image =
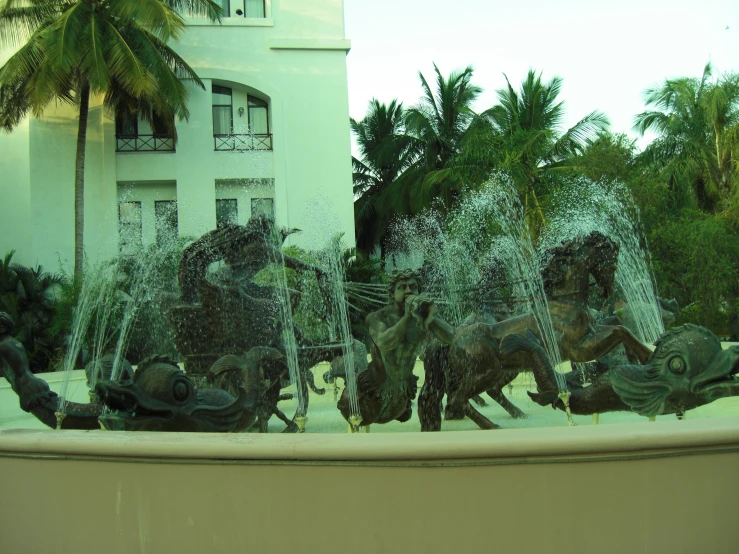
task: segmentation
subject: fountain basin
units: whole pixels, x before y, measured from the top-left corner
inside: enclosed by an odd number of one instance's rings
[[[502,549],[514,552],[626,552],[641,544],[646,552],[735,552],[739,533],[734,523],[739,489],[739,419],[723,418],[485,432],[279,435],[237,434],[232,435],[32,430],[0,430],[0,470],[3,476],[0,543],[6,552],[309,552],[443,552]]]
[[[284,426],[273,418],[269,434],[129,433],[123,432],[51,430],[18,408],[18,398],[0,378],[0,474],[5,476],[0,494],[0,552],[287,552],[292,549],[305,553],[451,552],[498,549],[514,552],[626,552],[641,544],[645,552],[736,552],[739,536],[734,517],[739,496],[739,398],[726,398],[688,412],[686,421],[660,415],[654,424],[633,413],[603,413],[596,427],[588,416],[575,416],[578,427],[567,427],[565,414],[528,402],[525,391],[534,388],[530,376],[521,375],[506,395],[530,416],[524,420],[513,419],[491,402],[480,410],[504,428],[496,431],[479,431],[470,420],[442,422],[442,433],[418,433],[418,419],[372,426],[371,433],[348,434],[329,387],[325,396],[311,395],[306,435],[277,434]],[[85,372],[74,371],[69,384],[69,400],[86,401]],[[58,392],[62,373],[41,375]],[[317,377],[328,369],[324,363],[313,369]],[[415,371],[424,379],[420,362]]]

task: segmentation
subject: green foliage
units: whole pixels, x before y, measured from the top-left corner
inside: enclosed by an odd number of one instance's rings
[[[0,124],[9,130],[15,127],[29,111],[40,117],[49,102],[59,100],[72,104],[79,102],[79,95],[85,84],[91,93],[104,95],[107,106],[114,108],[125,104],[150,118],[152,111],[166,120],[175,115],[185,119],[188,115],[186,105],[187,91],[180,78],[191,79],[203,86],[195,73],[166,43],[179,37],[187,25],[174,8],[184,8],[206,15],[212,20],[220,19],[222,11],[216,4],[207,0],[180,2],[157,0],[132,0],[113,2],[106,0],[55,0],[20,5],[8,1],[0,10],[0,36],[5,47],[20,47],[0,70]]]
[[[310,271],[297,271],[288,267],[284,267],[278,263],[271,263],[253,277],[253,281],[258,284],[273,287],[287,286],[288,290],[291,295],[299,294],[298,309],[293,311],[293,322],[300,335],[309,341],[322,342],[328,342],[328,333],[325,321],[326,308],[324,299],[321,293],[318,281],[314,273]],[[290,246],[283,249],[285,255],[320,267],[320,259],[317,254],[295,246]]]
[[[325,343],[330,342],[327,322],[330,317],[330,309],[327,309],[327,300],[313,271],[297,271],[285,267],[285,277],[281,276],[282,268],[276,264],[271,264],[255,275],[254,281],[261,285],[279,286],[286,277],[289,290],[300,291],[298,307],[293,313],[293,321],[300,335],[309,341]],[[335,245],[341,252],[341,265],[345,271],[342,278],[345,283],[384,284],[384,273],[381,268],[381,260],[371,259],[356,249],[343,248],[340,243]],[[376,303],[366,301],[356,296],[349,298],[350,305],[348,313],[353,336],[359,340],[366,341],[368,337],[365,321],[366,315],[379,307]],[[313,252],[292,246],[284,248],[284,254],[326,270],[328,265],[326,252]],[[335,238],[340,242],[340,237]]]
[[[636,141],[623,134],[612,134],[608,132],[600,132],[595,139],[591,139],[587,141],[583,152],[573,160],[573,164],[578,172],[584,175],[593,181],[599,182],[630,181],[636,173]]]
[[[436,67],[436,86],[432,88],[421,74],[422,100],[403,117],[402,107],[394,101],[387,107],[374,101],[362,124],[352,123],[364,158],[354,166],[365,173],[354,178],[360,195],[355,204],[358,245],[366,254],[381,242],[392,214],[413,215],[432,205],[444,215],[451,232],[455,232],[453,211],[463,197],[502,171],[517,187],[534,238],[548,222],[546,218],[564,203],[577,203],[576,193],[560,194],[575,179],[585,178],[606,188],[626,186],[636,202],[651,251],[659,293],[664,297],[676,297],[684,310],[677,321],[699,323],[722,333],[739,334],[739,163],[739,75],[731,73],[715,76],[709,63],[700,78],[673,78],[646,93],[647,110],[635,117],[637,131],[655,131],[659,136],[641,154],[628,136],[606,132],[607,118],[596,110],[565,131],[560,130],[565,106],[558,99],[563,80],[556,77],[546,82],[532,69],[516,90],[509,81],[506,88],[498,91],[498,104],[478,115],[469,108],[481,89],[471,84],[471,67],[444,78]],[[385,169],[384,193],[372,197],[363,193],[369,189],[369,167],[378,175]],[[410,144],[422,147],[414,160]],[[481,230],[480,235],[495,235],[496,228]],[[409,136],[416,142],[403,142]]]
[[[739,204],[737,200],[739,172],[735,161],[739,152],[739,75],[726,73],[715,78],[711,65],[707,64],[700,79],[686,77],[667,80],[659,86],[646,92],[648,110],[635,117],[635,128],[643,133],[650,129],[659,135],[637,158],[638,175],[632,176],[630,186],[642,210],[654,261],[655,273],[662,296],[675,296],[684,308],[677,321],[700,323],[721,334],[739,335],[739,315],[736,308],[739,295]]]
[[[739,279],[737,263],[739,259],[739,235],[727,220],[695,211],[686,211],[677,219],[664,219],[651,233],[651,248],[653,256],[655,273],[660,289],[660,294],[665,297],[675,297],[680,305],[690,308],[682,310],[679,321],[697,323],[707,327],[719,334],[726,334],[729,318],[736,310],[737,286]]]
[[[15,251],[6,254],[0,266],[0,310],[9,313],[15,322],[15,338],[22,343],[28,356],[30,369],[35,373],[47,371],[55,358],[59,356],[63,345],[62,335],[53,324],[56,314],[56,297],[67,283],[63,276],[45,272],[41,266],[29,267],[11,262]]]

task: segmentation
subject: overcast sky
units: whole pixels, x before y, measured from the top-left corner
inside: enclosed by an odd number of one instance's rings
[[[364,116],[369,100],[374,97],[386,103],[396,97],[409,107],[417,102],[421,93],[418,71],[432,81],[434,61],[444,75],[472,64],[474,71],[473,82],[485,89],[474,108],[479,112],[497,103],[495,91],[505,86],[504,72],[517,90],[529,67],[542,72],[545,82],[557,75],[564,79],[560,99],[565,101],[567,127],[595,109],[601,110],[610,118],[612,131],[631,133],[634,115],[644,110],[643,91],[669,78],[701,75],[705,63],[711,61],[716,71],[739,71],[739,0],[524,0],[518,2],[487,0],[345,0],[346,35],[353,45],[347,57],[350,116],[358,120]]]

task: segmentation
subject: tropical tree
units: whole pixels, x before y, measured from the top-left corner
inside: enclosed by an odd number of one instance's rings
[[[500,103],[481,114],[486,117],[501,136],[504,150],[501,154],[501,165],[510,175],[517,188],[522,202],[531,216],[530,220],[542,224],[544,217],[540,199],[546,193],[548,177],[553,173],[573,170],[573,158],[585,150],[588,139],[594,140],[600,132],[605,131],[609,124],[607,117],[599,111],[593,111],[564,132],[560,131],[564,115],[564,103],[558,100],[563,80],[557,76],[545,83],[540,75],[531,69],[516,92],[506,75],[507,88],[496,91]]]
[[[360,158],[352,157],[355,202],[356,247],[366,254],[371,254],[377,246],[383,247],[386,233],[393,216],[398,210],[398,206],[408,202],[389,199],[393,195],[403,195],[403,186],[393,187],[401,175],[418,165],[422,143],[405,133],[405,112],[402,104],[395,100],[386,105],[373,98],[369,104],[367,113],[361,121],[351,119],[350,124],[357,141]]]
[[[643,133],[654,131],[658,136],[637,159],[650,185],[643,189],[663,197],[663,210],[653,209],[649,222],[649,238],[655,261],[655,270],[661,289],[688,306],[683,312],[682,321],[690,321],[709,326],[719,334],[728,331],[731,338],[739,337],[739,215],[737,162],[739,151],[739,75],[725,74],[715,78],[711,64],[707,64],[700,78],[685,77],[665,80],[662,84],[644,92],[648,110],[635,117],[635,129]]]
[[[179,12],[187,11],[216,21],[221,19],[222,10],[213,0],[4,0],[0,6],[0,46],[17,50],[0,70],[0,126],[9,132],[29,114],[40,117],[51,102],[60,101],[77,106],[79,110],[75,171],[75,278],[81,278],[83,259],[85,149],[90,95],[101,95],[107,107],[115,109],[121,105],[150,119],[156,114],[166,121],[188,118],[187,90],[182,80],[188,79],[205,88],[196,73],[166,42],[179,38],[187,26]]]
[[[483,89],[472,84],[473,68],[469,66],[460,71],[453,71],[446,80],[434,63],[434,70],[436,74],[436,88],[432,89],[425,77],[419,72],[423,94],[418,105],[409,109],[405,119],[406,130],[408,134],[418,139],[423,145],[423,164],[415,167],[413,172],[404,176],[403,186],[408,188],[411,209],[416,212],[430,205],[436,197],[442,199],[441,207],[447,211],[453,206],[465,184],[462,174],[450,167],[450,163],[459,152],[476,114],[471,107]]]
[[[685,77],[666,81],[658,87],[646,91],[646,105],[653,108],[635,116],[635,129],[642,133],[653,131],[659,135],[643,152],[642,161],[657,169],[665,179],[675,197],[685,197],[686,191],[693,195],[700,210],[711,213],[730,210],[739,184],[739,171],[737,165],[739,158],[739,74],[726,74],[712,81],[713,71],[710,63],[705,66],[701,79]]]

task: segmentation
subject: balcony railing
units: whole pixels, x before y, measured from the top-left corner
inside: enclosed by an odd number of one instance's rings
[[[157,135],[147,135],[125,136],[117,135],[117,152],[175,152],[175,147],[174,138]]]
[[[214,135],[215,151],[237,151],[272,150],[272,134],[230,134],[228,135]]]

